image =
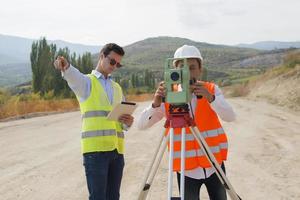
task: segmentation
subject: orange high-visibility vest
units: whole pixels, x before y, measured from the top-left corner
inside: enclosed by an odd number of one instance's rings
[[[214,155],[220,165],[227,158],[228,145],[226,133],[224,131],[216,113],[211,107],[209,102],[204,98],[200,98],[202,99],[197,99],[197,103],[195,111],[195,122],[201,134],[205,139],[211,151]],[[185,169],[190,170],[198,167],[207,168],[211,166],[205,155],[203,151],[194,137],[189,128],[186,128],[186,150]],[[180,171],[181,145],[181,128],[174,128],[174,148],[173,171]],[[212,94],[214,94],[214,83],[205,82],[204,87]],[[166,116],[169,116],[168,112],[169,104],[165,103]],[[169,132],[169,128],[167,128],[165,134],[167,135]]]

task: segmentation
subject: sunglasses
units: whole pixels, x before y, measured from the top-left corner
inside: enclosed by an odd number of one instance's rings
[[[110,60],[110,65],[114,66],[115,64],[117,68],[119,68],[123,66],[114,59],[115,58],[110,58],[109,56],[105,56]]]

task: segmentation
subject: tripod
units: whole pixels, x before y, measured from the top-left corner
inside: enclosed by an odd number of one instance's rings
[[[203,151],[210,164],[214,169],[217,176],[229,195],[232,200],[241,200],[230,183],[210,149],[204,138],[201,134],[196,125],[193,119],[190,117],[188,104],[176,105],[171,104],[169,108],[169,114],[165,123],[164,128],[170,128],[169,134],[165,136],[164,131],[160,139],[159,145],[156,147],[155,153],[142,184],[140,190],[137,200],[146,200],[149,191],[155,175],[157,171],[167,145],[168,140],[169,142],[169,156],[168,189],[168,196],[167,200],[184,200],[184,196],[185,162],[185,152],[186,128],[189,128],[193,135],[196,140]],[[181,128],[181,144],[180,177],[180,197],[172,197],[173,179],[173,169],[174,147],[174,128]]]

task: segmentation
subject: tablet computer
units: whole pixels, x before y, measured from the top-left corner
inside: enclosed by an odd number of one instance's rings
[[[107,119],[110,120],[118,121],[119,117],[124,114],[128,114],[132,115],[134,111],[137,107],[137,104],[133,102],[122,102],[118,104],[117,104],[109,114],[108,113]]]

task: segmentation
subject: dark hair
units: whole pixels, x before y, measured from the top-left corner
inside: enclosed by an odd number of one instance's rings
[[[124,52],[123,48],[118,45],[114,43],[109,43],[105,45],[104,45],[100,52],[100,56],[103,53],[105,57],[112,51],[113,51],[119,55],[122,56],[124,56],[125,52]]]

